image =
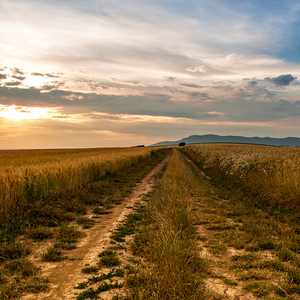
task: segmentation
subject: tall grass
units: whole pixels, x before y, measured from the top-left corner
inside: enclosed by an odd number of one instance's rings
[[[213,144],[188,146],[184,151],[195,161],[219,184],[228,189],[239,191],[244,195],[251,198],[257,205],[266,206],[279,206],[291,209],[299,209],[300,199],[300,149],[295,147],[278,147],[247,145]]]
[[[149,269],[146,269],[140,273],[129,277],[128,282],[132,289],[132,294],[128,299],[203,299],[204,290],[204,286],[202,282],[203,274],[206,268],[205,261],[199,257],[196,246],[196,236],[193,224],[195,220],[194,205],[191,199],[191,186],[198,184],[198,179],[188,166],[184,162],[181,154],[175,151],[167,168],[166,172],[158,186],[153,193],[146,208],[144,219],[144,226],[139,234],[136,235],[133,245],[134,253],[144,256],[149,262]]]
[[[110,149],[86,149],[64,150],[36,150],[2,151],[0,161],[0,219],[5,222],[11,222],[11,219],[22,218],[28,206],[43,205],[51,196],[59,194],[62,190],[76,188],[98,180],[104,176],[108,176],[119,170],[127,167],[154,154],[152,148],[118,148]]]

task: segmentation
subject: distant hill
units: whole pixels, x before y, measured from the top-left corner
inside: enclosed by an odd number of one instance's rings
[[[165,141],[154,144],[149,146],[166,146],[177,145],[181,142],[185,142],[187,144],[211,143],[231,143],[252,144],[264,145],[277,146],[300,146],[300,138],[294,137],[281,138],[277,138],[263,137],[265,138],[258,137],[254,137],[232,136],[222,136],[210,134],[206,135],[193,135],[183,139],[176,141]]]

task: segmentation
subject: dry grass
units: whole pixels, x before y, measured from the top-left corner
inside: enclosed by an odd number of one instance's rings
[[[208,174],[219,184],[222,184],[225,188],[233,190],[240,191],[245,195],[263,206],[267,205],[287,207],[298,210],[300,202],[300,148],[294,147],[276,147],[252,145],[218,144],[189,145],[185,152],[193,158],[202,168]]]
[[[67,250],[74,249],[78,240],[84,235],[74,227],[67,225],[72,221],[85,228],[91,227],[96,222],[91,218],[84,215],[95,210],[95,213],[106,213],[108,209],[120,203],[137,183],[166,155],[168,150],[163,150],[147,148],[118,148],[114,149],[51,150],[13,151],[3,151],[3,156],[6,160],[5,172],[1,174],[3,180],[0,186],[0,226],[0,299],[9,299],[18,298],[23,292],[36,292],[47,289],[47,279],[31,272],[28,277],[15,280],[15,273],[20,276],[29,270],[28,266],[24,263],[17,265],[17,260],[25,261],[31,250],[26,244],[31,244],[32,240],[39,242],[48,239],[49,246],[39,258],[46,261],[59,261],[66,258]],[[15,272],[11,269],[20,265]],[[2,270],[6,263],[9,268]],[[5,163],[0,159],[1,165]],[[22,266],[25,271],[20,271]]]
[[[196,236],[193,225],[195,218],[190,190],[193,185],[197,184],[197,177],[183,159],[180,153],[176,151],[172,157],[165,173],[157,187],[151,196],[144,215],[144,225],[139,234],[137,234],[134,240],[133,246],[134,253],[143,256],[148,262],[148,267],[139,269],[140,271],[129,276],[127,280],[132,292],[128,299],[203,299],[204,287],[202,280],[203,274],[206,269],[205,261],[199,257],[196,247]]]
[[[298,185],[293,181],[299,176],[298,169],[299,148],[271,147],[244,145],[217,145],[196,145],[188,147],[184,150],[195,163],[210,176],[210,194],[199,199],[199,209],[197,223],[201,237],[198,244],[208,256],[212,272],[208,279],[211,292],[221,299],[227,299],[223,293],[227,293],[233,299],[237,297],[248,297],[250,293],[257,298],[268,299],[299,299],[300,289],[300,261],[299,198],[293,198],[298,192]],[[224,274],[237,283],[236,287],[231,286],[219,274]]]
[[[141,157],[149,156],[152,150],[151,148],[138,147],[134,148],[117,148],[87,149],[59,150],[1,150],[0,167],[0,216],[2,220],[11,221],[12,214],[16,218],[16,210],[20,214],[25,206],[34,202],[40,202],[66,188],[71,189],[98,180],[103,176],[130,165],[134,162],[140,161]]]

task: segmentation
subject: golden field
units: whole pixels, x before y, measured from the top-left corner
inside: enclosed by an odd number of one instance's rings
[[[86,149],[37,150],[2,150],[0,153],[0,216],[5,219],[9,218],[11,212],[22,207],[28,202],[43,201],[50,195],[55,193],[62,189],[76,187],[83,185],[96,180],[107,173],[131,165],[134,161],[138,161],[142,157],[149,156],[152,149],[144,147],[133,147],[131,148],[108,148]]]
[[[242,191],[245,195],[256,198],[263,205],[280,205],[287,206],[291,208],[298,208],[300,201],[300,148],[296,147],[276,147],[255,145],[235,144],[202,144],[200,145],[192,145],[187,147],[186,151],[195,158],[205,172],[212,175],[218,181],[228,188]]]

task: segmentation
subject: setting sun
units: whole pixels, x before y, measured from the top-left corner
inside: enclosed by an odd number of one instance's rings
[[[48,116],[49,109],[47,108],[29,107],[17,106],[13,105],[11,106],[7,106],[1,105],[0,108],[0,117],[2,117],[13,120],[23,120],[36,119],[40,119],[44,118]]]

